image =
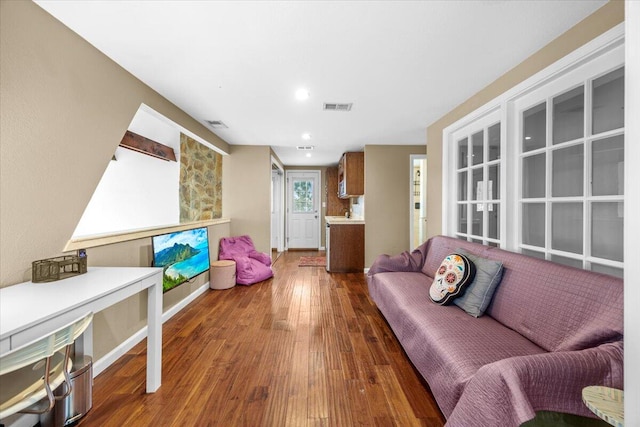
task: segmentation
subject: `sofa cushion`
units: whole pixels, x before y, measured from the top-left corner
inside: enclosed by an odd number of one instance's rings
[[[454,252],[459,248],[466,250],[484,258],[488,258],[487,253],[490,247],[460,239],[444,236],[436,236],[431,238],[426,242],[424,262],[421,269],[422,273],[432,277],[445,256]]]
[[[427,241],[425,262],[421,271],[428,275],[432,274],[446,255],[462,248],[484,258],[503,262],[503,276],[485,313],[549,351],[579,350],[623,339],[623,280],[615,277],[570,267],[512,252],[446,236],[435,236]]]
[[[469,258],[474,264],[476,269],[475,278],[464,293],[452,302],[461,308],[470,315],[476,317],[482,316],[489,304],[495,291],[502,277],[503,267],[502,262],[487,259],[476,255],[461,248],[457,248],[456,252]]]
[[[502,261],[504,267],[503,278],[495,293],[486,313],[549,351],[560,351],[579,350],[623,339],[623,280],[615,277],[563,265],[495,248],[486,252],[486,258]]]
[[[446,256],[435,273],[433,282],[430,287],[429,294],[431,300],[437,304],[443,305],[447,305],[457,297],[463,294],[469,284],[473,281],[475,274],[475,265],[465,256],[457,253],[453,253]]]
[[[544,353],[542,349],[516,332],[505,327],[488,316],[477,318],[471,317],[456,307],[431,304],[428,291],[432,278],[420,273],[401,272],[383,272],[367,278],[370,295],[389,324],[416,368],[427,381],[445,417],[450,414],[468,382],[481,366],[510,357]]]

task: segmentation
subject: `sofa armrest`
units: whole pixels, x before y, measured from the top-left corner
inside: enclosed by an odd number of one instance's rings
[[[516,426],[535,417],[536,411],[545,410],[594,417],[582,402],[581,393],[583,388],[590,385],[602,385],[617,388],[623,388],[623,342],[619,341],[583,350],[545,353],[504,359],[484,366],[469,380],[457,404],[447,421],[447,426],[452,427],[458,426],[511,425]]]
[[[385,254],[379,255],[374,261],[368,271],[368,275],[372,275],[381,272],[417,272],[421,271],[423,265],[426,257],[427,247],[427,242],[425,242],[410,253],[406,251],[398,255],[392,256]]]

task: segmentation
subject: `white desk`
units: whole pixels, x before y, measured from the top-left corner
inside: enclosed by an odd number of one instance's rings
[[[76,318],[90,311],[95,313],[148,288],[148,305],[147,368],[146,391],[153,394],[161,385],[162,325],[162,269],[147,267],[90,267],[87,273],[58,281],[46,283],[27,282],[0,289],[0,354],[38,338]],[[93,328],[89,327],[77,344],[83,354],[92,355]]]

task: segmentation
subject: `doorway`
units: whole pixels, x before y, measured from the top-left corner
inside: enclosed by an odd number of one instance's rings
[[[319,249],[320,223],[319,204],[320,206],[320,171],[286,171],[287,189],[287,249]]]
[[[271,254],[272,262],[275,262],[279,256],[283,253],[284,249],[284,193],[285,189],[284,182],[284,172],[283,168],[276,159],[272,157],[271,186]]]
[[[410,222],[409,220],[410,228],[409,232],[410,234],[411,250],[422,244],[426,239],[426,185],[427,181],[426,160],[426,155],[411,155],[410,158]]]

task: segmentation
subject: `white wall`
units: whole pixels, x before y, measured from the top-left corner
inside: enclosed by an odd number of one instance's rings
[[[360,196],[356,198],[350,198],[350,202],[351,214],[352,214],[354,218],[363,218],[364,220],[365,214],[364,206],[365,206],[364,200],[364,196]]]
[[[625,68],[625,162],[625,193],[625,222],[624,251],[625,265],[624,275],[625,291],[625,344],[624,349],[625,369],[625,425],[630,426],[640,426],[640,335],[640,311],[638,307],[640,303],[640,263],[640,250],[638,244],[640,233],[640,193],[636,186],[640,179],[640,121],[637,120],[640,115],[640,2],[627,0],[626,4],[625,41],[626,45]]]
[[[110,161],[101,179],[73,234],[73,238],[160,226],[178,224],[179,218],[180,130],[140,108],[127,129],[133,132],[173,148],[176,154],[177,162],[163,160],[120,147],[116,149],[116,161]]]

